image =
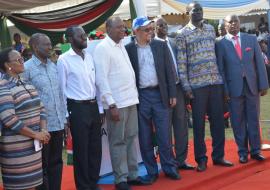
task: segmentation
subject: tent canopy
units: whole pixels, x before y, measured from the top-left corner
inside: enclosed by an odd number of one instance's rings
[[[197,2],[198,2],[202,5],[204,13],[204,18],[211,19],[222,19],[226,17],[227,15],[232,14],[242,15],[254,9],[269,9],[269,0],[217,0],[197,0]],[[192,0],[162,0],[166,3],[175,9],[180,12],[184,12],[186,11],[186,7],[188,3],[192,2]]]

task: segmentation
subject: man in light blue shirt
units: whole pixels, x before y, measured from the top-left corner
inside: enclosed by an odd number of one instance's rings
[[[44,178],[43,183],[41,189],[60,190],[61,188],[62,169],[63,165],[62,156],[63,139],[64,129],[64,123],[66,122],[65,113],[66,113],[64,103],[62,96],[62,92],[58,80],[58,75],[56,65],[48,58],[52,49],[51,42],[48,36],[44,34],[36,33],[30,39],[29,44],[33,51],[33,57],[25,63],[25,70],[23,76],[24,79],[29,81],[35,86],[48,114],[47,119],[47,128],[51,136],[51,139],[48,144],[43,147],[43,152],[42,158]]]

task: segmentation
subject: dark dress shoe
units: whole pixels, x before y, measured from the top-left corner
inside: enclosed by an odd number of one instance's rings
[[[169,179],[178,180],[182,178],[180,176],[179,173],[175,172],[171,172],[169,173],[164,173],[166,177],[171,178]]]
[[[152,184],[150,180],[145,179],[139,176],[140,177],[135,178],[137,179],[129,180],[126,182],[130,185],[138,186],[149,185],[151,185]]]
[[[233,163],[229,162],[229,161],[222,159],[218,159],[220,160],[213,160],[213,164],[216,165],[227,167],[229,167],[233,166]]]
[[[239,158],[239,162],[243,164],[248,162],[248,157],[246,156],[240,156]]]
[[[155,175],[149,175],[143,176],[144,181],[146,181],[150,184],[152,184],[158,179],[159,175],[157,174],[153,174]]]
[[[207,166],[207,162],[206,161],[202,161],[198,163],[197,170],[198,172],[202,172],[206,170]]]
[[[183,164],[179,166],[178,165],[178,169],[183,170],[194,170],[195,168],[195,167],[189,164],[185,163]]]
[[[251,155],[251,158],[258,161],[264,161],[265,159],[265,157],[259,153],[257,154],[255,154]]]
[[[131,189],[127,183],[128,182],[121,182],[117,184],[115,184],[115,186],[116,190],[131,190]]]

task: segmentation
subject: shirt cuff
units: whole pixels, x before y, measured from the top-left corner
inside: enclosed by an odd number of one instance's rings
[[[103,106],[99,105],[98,106],[99,112],[100,114],[104,114],[104,111]]]
[[[105,100],[108,106],[113,105],[111,104],[115,104],[115,102],[113,98],[110,94],[105,94],[107,95],[104,95]]]

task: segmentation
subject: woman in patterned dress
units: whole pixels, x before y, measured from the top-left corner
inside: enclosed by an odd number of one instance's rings
[[[22,190],[24,189],[31,190],[43,183],[42,174],[42,163],[40,145],[42,143],[48,143],[50,136],[46,129],[46,114],[43,106],[34,87],[24,82],[20,79],[19,74],[24,71],[23,60],[19,52],[15,51],[10,48],[0,52],[0,69],[3,75],[0,81],[0,124],[2,127],[0,141],[0,159],[3,183],[5,190]]]

